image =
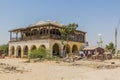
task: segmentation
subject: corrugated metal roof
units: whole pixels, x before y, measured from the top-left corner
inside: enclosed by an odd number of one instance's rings
[[[87,47],[86,47],[82,50],[93,50],[99,47],[93,46],[89,46]]]

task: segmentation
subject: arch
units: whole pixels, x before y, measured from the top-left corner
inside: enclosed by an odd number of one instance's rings
[[[10,49],[10,55],[14,55],[15,53],[15,47],[13,45]]]
[[[42,45],[38,48],[42,48],[41,47],[46,49],[45,45]]]
[[[58,35],[61,36],[61,31],[60,33],[59,29],[51,29],[50,32],[50,34]]]
[[[79,53],[78,52],[78,48],[77,45],[73,45],[72,49],[72,53],[75,54]]]
[[[33,36],[38,35],[39,31],[37,29],[33,29],[31,35]]]
[[[26,38],[27,37],[31,35],[31,30],[29,29],[27,29],[25,33]]]
[[[21,47],[19,46],[18,45],[16,49],[17,57],[17,58],[21,58]]]
[[[70,52],[70,45],[68,44],[66,45],[64,45],[63,50],[64,56],[68,56],[66,55],[69,54]]]
[[[23,49],[23,53],[24,55],[28,55],[28,49],[29,51],[27,44]]]
[[[27,32],[25,33],[26,37],[30,36],[30,32]]]
[[[32,45],[30,50],[32,51],[36,49],[37,49],[35,45]]]
[[[59,56],[60,54],[60,46],[56,43],[55,43],[52,48],[53,57],[54,56]]]
[[[44,28],[43,27],[40,31],[41,36],[43,34],[48,34],[48,29]]]

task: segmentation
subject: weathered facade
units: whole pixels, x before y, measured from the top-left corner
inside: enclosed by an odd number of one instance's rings
[[[62,57],[63,55],[63,51],[65,47],[65,46],[62,45],[61,40],[63,40],[62,33],[61,35],[61,30],[63,25],[58,23],[59,22],[51,22],[49,21],[45,22],[41,21],[37,23],[32,25],[25,28],[14,29],[9,31],[10,33],[9,50],[9,56],[20,57],[27,57],[30,51],[34,50],[35,49],[39,49],[37,48],[43,47],[50,50],[51,54],[56,55]],[[69,34],[71,35],[70,40],[68,44],[68,51],[69,53],[73,53],[78,52],[81,48],[84,43],[85,45],[86,38],[85,40],[86,36],[86,32],[81,31],[77,30],[76,30],[74,34]]]

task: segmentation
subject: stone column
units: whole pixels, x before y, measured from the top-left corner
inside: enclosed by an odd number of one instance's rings
[[[18,31],[16,34],[16,42],[18,39]]]
[[[21,58],[24,58],[24,53],[23,55],[24,52],[22,46],[21,49]]]
[[[39,40],[40,38],[40,27],[38,27],[38,33],[37,34]]]
[[[16,47],[15,46],[14,57],[16,58],[18,56],[18,52]]]
[[[11,57],[11,50],[9,45],[9,54],[8,55],[9,57]],[[10,44],[9,44],[10,45]]]
[[[48,34],[49,36],[48,37],[50,38],[50,25],[48,28]]]
[[[10,32],[10,42],[12,39],[12,32]]]
[[[52,52],[52,42],[50,40],[48,44],[49,44],[48,50],[49,49],[50,50],[50,54],[53,55]],[[47,49],[47,46],[46,47]]]
[[[65,46],[61,45],[60,52],[60,57],[64,57],[65,53],[64,55],[63,47]]]
[[[32,35],[31,37],[32,32],[30,28],[29,32],[30,30],[30,41],[32,39]]]
[[[72,56],[73,55],[72,50],[72,45],[70,45],[70,52],[69,56]]]

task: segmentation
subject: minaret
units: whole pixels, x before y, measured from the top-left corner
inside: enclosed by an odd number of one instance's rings
[[[100,34],[98,34],[98,43],[97,41],[98,47],[102,47],[102,43],[103,43],[102,39],[102,35]]]

